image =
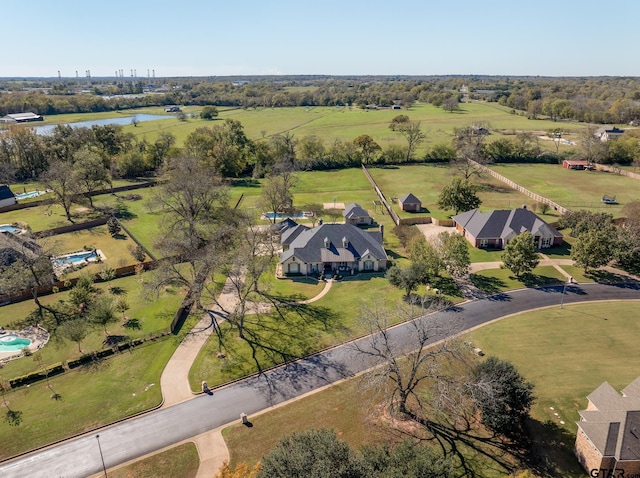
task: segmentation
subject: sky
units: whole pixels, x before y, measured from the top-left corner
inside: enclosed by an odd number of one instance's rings
[[[97,2],[89,0],[3,1],[0,6],[0,77],[56,77],[59,70],[63,77],[84,76],[88,69],[93,77],[112,76],[121,68],[128,77],[134,68],[139,78],[154,70],[157,78],[180,76],[271,75],[319,74],[324,75],[421,75],[640,76],[639,34],[640,0],[597,1],[593,0],[395,0],[324,0],[311,2],[302,0],[171,0],[112,0]]]

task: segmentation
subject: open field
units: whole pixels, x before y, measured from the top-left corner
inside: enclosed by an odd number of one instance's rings
[[[496,164],[491,165],[491,169],[523,186],[531,191],[546,197],[567,208],[576,210],[585,209],[601,212],[607,212],[617,217],[621,216],[622,207],[630,201],[640,199],[640,181],[628,177],[605,172],[591,171],[578,171],[565,169],[560,165],[552,165]],[[602,195],[615,196],[619,203],[618,205],[606,205],[601,202]]]
[[[608,303],[569,305],[562,309],[545,309],[507,318],[473,331],[466,336],[486,353],[512,361],[527,380],[534,383],[537,400],[532,411],[531,432],[535,434],[533,451],[551,464],[548,476],[580,477],[585,475],[571,452],[576,430],[577,411],[586,407],[586,396],[605,380],[619,390],[636,378],[637,370],[634,365],[640,357],[640,352],[633,344],[640,326],[633,318],[640,313],[640,302]],[[323,427],[334,429],[340,437],[356,449],[367,443],[392,440],[374,411],[376,404],[369,401],[360,378],[355,378],[257,416],[250,418],[254,428],[234,425],[222,431],[230,451],[232,464],[254,463],[273,448],[279,437],[294,431]],[[483,476],[504,476],[509,472],[491,467],[492,462],[481,465]],[[590,345],[596,348],[606,344],[607,354],[597,354],[598,360],[583,350]]]
[[[354,107],[309,107],[238,109],[220,109],[219,119],[212,121],[193,119],[183,122],[176,119],[141,123],[137,127],[126,125],[125,130],[152,141],[161,131],[174,133],[180,146],[189,133],[199,127],[211,126],[227,118],[240,121],[248,137],[257,140],[289,131],[297,137],[318,136],[328,144],[336,140],[351,141],[361,134],[368,134],[385,149],[391,144],[404,144],[404,138],[388,129],[389,122],[399,114],[408,115],[412,121],[420,121],[428,138],[417,153],[419,154],[439,143],[451,143],[453,129],[480,122],[488,122],[494,131],[503,130],[510,132],[515,130],[544,131],[559,126],[550,120],[529,120],[522,116],[510,114],[510,110],[496,104],[474,102],[460,105],[462,111],[450,113],[428,104],[416,104],[408,110],[366,110]],[[568,130],[580,131],[585,125],[567,122],[561,125]],[[551,142],[542,141],[541,146],[550,150],[555,148]],[[501,133],[497,132],[489,137],[489,141],[503,137]]]
[[[453,179],[453,170],[447,165],[420,164],[407,166],[382,168],[369,168],[369,172],[388,199],[402,196],[410,192],[420,199],[424,208],[429,211],[424,214],[441,219],[446,219],[456,211],[442,211],[437,207],[438,198],[443,187]],[[531,206],[534,202],[531,198],[515,190],[488,174],[479,179],[474,177],[473,182],[478,185],[480,189],[478,195],[482,201],[480,211],[489,211],[495,209],[509,209],[520,207],[524,204]],[[545,215],[540,215],[546,222],[552,222],[558,219],[557,212],[551,210]],[[412,213],[401,212],[396,202],[394,202],[395,210],[403,217],[411,217]]]

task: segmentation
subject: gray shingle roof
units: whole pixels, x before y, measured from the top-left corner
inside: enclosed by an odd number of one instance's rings
[[[281,244],[286,245],[290,244],[303,232],[309,230],[308,226],[300,225],[296,224],[296,225],[285,230],[281,235]]]
[[[356,218],[369,218],[370,216],[368,212],[357,203],[353,203],[346,206],[343,215],[343,217],[347,219]]]
[[[288,229],[294,227],[298,225],[294,220],[288,217],[284,219],[283,220],[271,225],[270,230],[274,232],[278,232],[281,234]]]
[[[399,201],[404,204],[421,204],[421,202],[416,196],[411,193],[409,193],[399,198]]]
[[[1,185],[3,186],[0,186],[0,200],[2,200],[10,198],[15,197],[14,193],[10,190],[9,186],[5,185]]]
[[[591,405],[589,410],[580,411],[581,420],[577,424],[603,456],[614,456],[619,460],[637,460],[640,456],[640,436],[638,432],[640,428],[640,376],[623,390],[624,395],[620,395],[609,383],[605,382],[587,396]]]
[[[453,216],[452,219],[463,227],[473,236],[477,239],[482,239],[507,238],[511,233],[518,234],[525,231],[529,231],[534,236],[538,235],[558,237],[562,237],[561,233],[527,209],[518,208],[511,210],[497,210],[487,213],[483,213],[476,209],[457,215]]]
[[[387,256],[381,241],[381,235],[368,233],[351,224],[324,224],[315,228],[301,231],[291,243],[289,249],[281,255],[281,263],[294,255],[304,263],[336,262],[349,262],[361,257],[368,251],[371,255],[380,260],[386,260]],[[348,243],[346,248],[342,242],[345,237]],[[325,247],[325,239],[328,239],[329,247]]]

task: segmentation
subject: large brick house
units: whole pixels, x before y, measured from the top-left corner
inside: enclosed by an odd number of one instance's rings
[[[283,249],[278,269],[280,275],[305,275],[336,272],[349,273],[361,271],[386,271],[388,257],[383,246],[383,230],[371,232],[364,231],[352,224],[323,224],[311,229],[302,225],[298,225],[287,228],[281,235],[281,241]]]
[[[531,233],[537,248],[546,248],[563,244],[563,237],[561,233],[541,219],[535,214],[524,207],[511,210],[496,210],[486,213],[482,213],[477,208],[452,217],[457,231],[465,237],[475,248],[488,248],[503,249],[509,241],[526,230]]]
[[[591,476],[640,476],[640,376],[619,393],[607,381],[602,384],[587,397],[588,401],[587,409],[579,412],[581,420],[577,422],[578,428],[574,451],[581,464]],[[600,474],[595,474],[594,470],[599,470]]]

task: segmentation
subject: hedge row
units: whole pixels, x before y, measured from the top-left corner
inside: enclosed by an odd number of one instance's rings
[[[50,366],[45,369],[15,378],[9,381],[11,388],[15,388],[23,385],[27,385],[64,372],[65,370],[62,363],[58,363]]]
[[[114,355],[115,353],[124,351],[140,345],[146,342],[155,340],[171,334],[171,332],[165,332],[146,338],[141,338],[121,343],[113,347],[85,354],[77,359],[67,362],[66,367],[61,362],[50,366],[43,371],[38,371],[9,380],[10,388],[15,388],[33,383],[58,374],[64,373],[67,369],[70,370],[89,363]]]

